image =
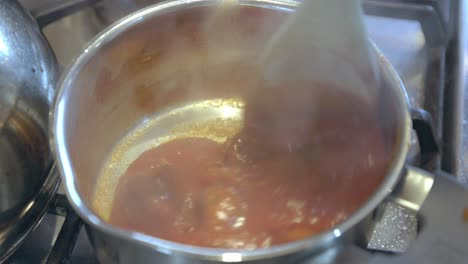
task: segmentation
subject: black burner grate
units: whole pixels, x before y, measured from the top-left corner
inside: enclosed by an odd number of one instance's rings
[[[71,263],[71,255],[73,251],[74,247],[83,224],[79,217],[73,210],[64,194],[56,194],[55,199],[47,213],[59,216],[65,217],[65,220],[55,241],[44,262],[46,264],[62,264]]]

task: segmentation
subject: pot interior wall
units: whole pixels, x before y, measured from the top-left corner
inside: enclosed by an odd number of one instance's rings
[[[94,50],[90,50],[94,55],[71,80],[65,95],[67,101],[63,110],[66,114],[64,133],[71,159],[70,163],[75,175],[81,197],[89,206],[92,202],[94,189],[102,166],[115,144],[135,126],[154,114],[188,102],[217,98],[240,98],[245,94],[248,81],[257,75],[254,63],[261,49],[288,14],[284,10],[246,6],[227,12],[223,10],[217,10],[222,16],[213,15],[213,8],[202,6],[170,12],[148,19],[138,21],[130,28],[109,41],[102,34],[101,39],[106,39]],[[403,124],[402,115],[390,114],[399,112],[403,109],[395,89],[395,83],[388,69],[382,69],[388,74],[383,74],[384,87],[381,91],[379,110],[385,135],[387,147],[393,151],[401,138],[398,132]]]

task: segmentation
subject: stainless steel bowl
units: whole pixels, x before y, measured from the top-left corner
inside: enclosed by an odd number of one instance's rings
[[[411,122],[404,87],[390,64],[375,47],[374,52],[379,58],[379,65],[385,87],[382,91],[381,113],[393,113],[387,116],[385,131],[388,142],[394,149],[394,158],[389,166],[386,177],[374,194],[361,208],[345,221],[328,231],[304,240],[260,250],[225,250],[204,248],[174,243],[109,225],[92,210],[93,193],[103,164],[116,143],[127,134],[128,130],[146,118],[165,109],[199,100],[211,99],[219,95],[218,91],[210,91],[200,88],[204,96],[178,96],[164,101],[165,92],[150,83],[158,82],[158,75],[151,73],[151,54],[158,45],[158,27],[167,26],[167,20],[173,14],[182,16],[200,8],[206,8],[220,1],[202,0],[184,1],[180,0],[161,3],[139,11],[117,22],[96,37],[75,61],[59,82],[59,89],[53,112],[52,139],[53,147],[71,204],[87,224],[87,230],[101,262],[124,263],[206,263],[251,261],[261,263],[280,263],[299,258],[305,254],[311,254],[338,243],[351,243],[356,240],[375,209],[390,195],[403,176],[401,192],[395,194],[394,202],[415,211],[419,209],[432,185],[432,177],[420,171],[415,171],[405,165],[411,128]],[[240,0],[241,5],[258,10],[282,13],[293,12],[298,1]],[[254,53],[259,46],[249,45]],[[135,68],[135,62],[147,66]],[[259,38],[263,34],[256,34],[254,38]],[[179,75],[175,74],[173,78],[178,79]],[[427,184],[419,186],[422,181]]]

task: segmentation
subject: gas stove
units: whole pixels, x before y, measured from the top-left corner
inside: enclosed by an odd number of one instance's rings
[[[371,38],[397,70],[407,90],[411,107],[424,109],[431,114],[436,138],[441,143],[441,155],[425,169],[430,170],[441,169],[455,175],[458,181],[468,183],[468,121],[468,109],[463,109],[464,101],[468,102],[468,95],[464,95],[468,73],[468,44],[467,40],[468,12],[468,4],[461,0],[363,0],[367,24]],[[43,26],[43,31],[63,68],[67,67],[88,41],[92,39],[96,34],[116,20],[141,7],[160,1],[137,0],[107,0],[95,1],[73,0],[19,0]],[[19,248],[6,262],[11,264],[32,263],[98,263],[79,217],[69,207],[61,187],[45,217]],[[317,263],[468,263],[468,257],[462,252],[468,249],[466,244],[456,248],[447,245],[441,240],[431,252],[414,250],[411,254],[396,255],[379,253],[356,247],[335,248],[324,253]],[[417,156],[419,152],[417,138],[413,136],[410,156]]]

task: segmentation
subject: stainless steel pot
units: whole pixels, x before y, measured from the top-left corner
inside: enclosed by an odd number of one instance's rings
[[[48,111],[54,96],[54,89],[58,76],[58,66],[54,56],[34,20],[15,0],[0,1],[0,148],[0,226],[17,213],[39,191],[45,180],[52,164],[52,158],[48,143]]]
[[[14,0],[0,1],[0,263],[12,253],[42,218],[53,195],[58,188],[59,178],[53,169],[53,162],[49,147],[48,132],[49,128],[48,119],[49,109],[55,95],[55,87],[58,77],[58,66],[55,58],[34,19]]]
[[[374,213],[382,204],[391,203],[411,214],[416,215],[431,189],[435,178],[429,173],[405,165],[412,122],[403,85],[390,64],[375,47],[375,54],[380,58],[379,65],[385,87],[382,92],[381,113],[393,113],[386,117],[386,132],[389,143],[394,149],[394,157],[384,181],[372,197],[353,215],[333,229],[305,240],[258,250],[217,250],[190,246],[162,240],[136,232],[132,232],[107,224],[91,208],[93,193],[101,167],[113,146],[136,124],[152,113],[170,106],[195,100],[190,97],[177,97],[170,101],[156,100],[164,96],[159,88],[147,84],[156,82],[158,77],[151,73],[151,55],[157,45],[157,26],[168,25],[165,21],[172,14],[186,14],[198,8],[205,8],[218,2],[214,0],[202,0],[184,1],[180,0],[161,3],[137,12],[119,21],[96,37],[76,60],[59,82],[59,91],[52,115],[52,144],[71,204],[87,224],[87,230],[98,257],[103,263],[207,263],[230,262],[285,263],[297,260],[306,255],[317,253],[328,247],[343,243],[355,243],[371,239],[373,228],[379,223]],[[293,1],[239,0],[241,4],[257,10],[269,10],[273,12],[292,12],[299,2]],[[425,115],[418,115],[412,124],[420,131],[420,141],[428,143],[430,147],[422,147],[424,160],[436,150]],[[464,187],[456,187],[457,193],[468,200],[468,193]],[[460,203],[454,203],[453,210],[460,210]],[[144,104],[146,98],[150,101],[150,106]],[[436,179],[445,181],[444,176]],[[153,105],[154,100],[160,102]]]

